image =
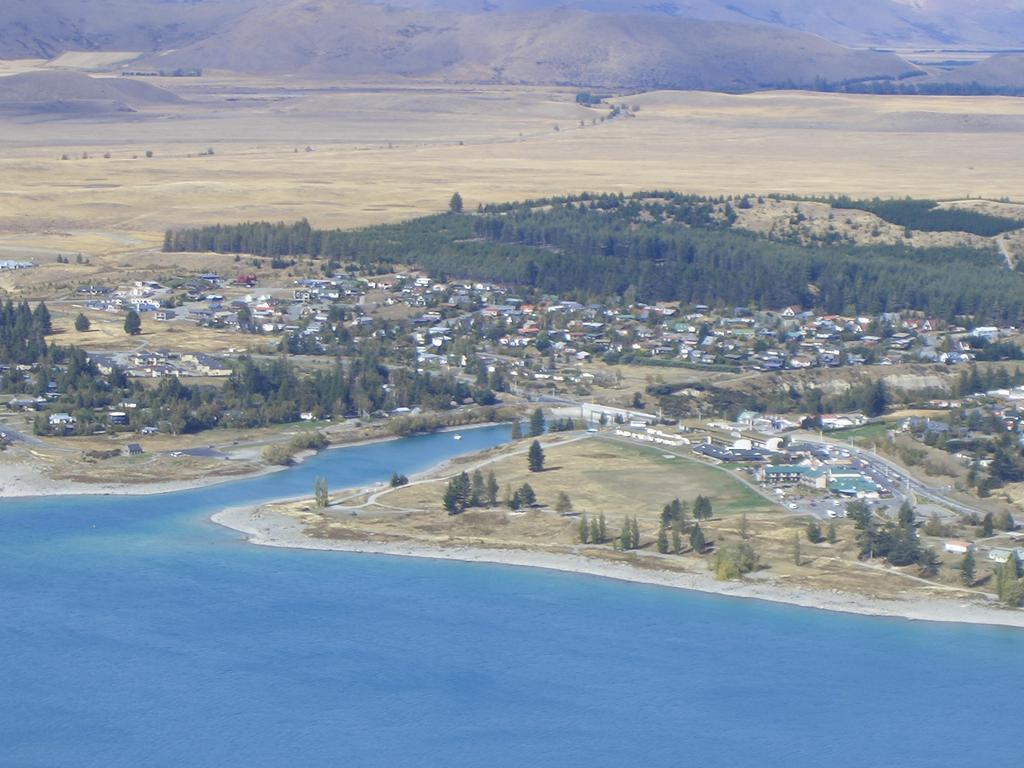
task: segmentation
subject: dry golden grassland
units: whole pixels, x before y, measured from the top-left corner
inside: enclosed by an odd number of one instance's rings
[[[272,351],[276,345],[277,339],[241,334],[228,330],[201,327],[189,322],[178,323],[155,321],[150,313],[142,317],[142,333],[134,337],[124,334],[124,314],[87,310],[81,312],[90,319],[91,329],[85,332],[75,331],[74,321],[81,310],[78,306],[60,305],[53,313],[55,333],[51,341],[61,345],[74,345],[94,351],[122,351],[134,348],[154,350],[169,349],[178,352],[228,353],[233,349],[235,354]]]
[[[460,190],[468,205],[588,190],[674,189],[703,193],[783,192],[807,194],[960,197],[970,195],[1024,197],[1024,102],[1009,98],[884,97],[780,92],[735,96],[705,93],[661,92],[622,97],[621,101],[640,108],[637,116],[591,125],[607,111],[579,107],[569,89],[461,87],[433,84],[400,86],[274,83],[232,77],[160,80],[188,100],[180,105],[141,108],[134,113],[59,119],[7,116],[0,118],[0,258],[84,252],[91,257],[123,257],[158,246],[164,228],[234,220],[309,218],[315,225],[352,227],[402,219],[443,209],[453,190]]]
[[[552,510],[559,492],[565,492],[571,497],[575,510],[592,514],[605,513],[609,520],[620,524],[624,514],[638,515],[640,520],[655,526],[664,505],[674,498],[691,500],[698,495],[711,496],[714,501],[716,514],[726,516],[743,511],[754,512],[777,510],[776,506],[719,468],[662,453],[652,449],[611,439],[583,439],[561,447],[555,446],[548,449],[545,471],[537,473],[528,471],[526,456],[521,452],[529,442],[517,445],[518,453],[483,467],[485,471],[493,470],[503,489],[529,483],[535,490],[539,503]],[[382,502],[398,508],[427,509],[439,506],[440,496],[437,484],[424,484],[401,489],[383,498]]]

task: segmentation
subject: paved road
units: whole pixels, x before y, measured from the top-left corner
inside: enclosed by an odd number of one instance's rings
[[[913,477],[904,469],[895,463],[877,454],[854,446],[836,439],[820,437],[800,440],[806,443],[815,444],[823,448],[836,447],[849,452],[850,456],[866,464],[870,475],[873,479],[879,477],[891,488],[902,488],[902,492],[925,499],[964,515],[984,515],[984,511],[953,499],[944,493],[945,489],[931,487]]]
[[[8,440],[13,443],[21,442],[29,445],[44,446],[48,445],[37,437],[20,431],[12,427],[0,423],[0,437]]]

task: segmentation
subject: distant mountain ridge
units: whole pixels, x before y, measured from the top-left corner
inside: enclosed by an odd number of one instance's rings
[[[935,45],[1024,45],[1024,0],[861,0],[855,5],[845,0],[556,0],[396,0],[392,3],[351,0],[4,0],[0,15],[0,58],[54,57],[65,51],[138,51],[142,56],[135,64],[155,68],[196,67],[262,74],[340,78],[385,75],[438,78],[450,81],[572,85],[613,88],[662,88],[740,91],[760,88],[897,79],[923,73],[897,55],[864,46]],[[993,76],[1013,80],[1013,61],[1003,62]]]
[[[831,0],[560,0],[556,3],[546,0],[403,0],[403,6],[470,12],[513,12],[546,9],[556,5],[604,13],[628,14],[649,13],[705,20],[757,23],[811,33],[844,45],[863,47],[914,48],[957,45],[980,47],[1024,47],[1024,0]]]
[[[250,13],[232,28],[190,46],[148,58],[147,63],[161,67],[196,66],[272,74],[284,72],[318,76],[393,74],[412,76],[440,76],[453,81],[556,84],[609,87],[743,90],[786,83],[809,85],[817,78],[835,81],[863,78],[895,78],[915,69],[895,55],[870,51],[853,51],[817,37],[765,26],[639,15],[621,16],[566,9],[528,13],[474,15],[443,13],[432,14],[338,0],[317,3],[297,0]]]

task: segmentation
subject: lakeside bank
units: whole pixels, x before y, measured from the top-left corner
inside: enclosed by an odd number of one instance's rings
[[[429,546],[416,543],[329,540],[308,536],[299,520],[279,513],[268,513],[259,507],[227,508],[211,516],[212,522],[245,535],[248,542],[260,546],[443,560],[544,569],[736,598],[754,599],[834,612],[922,621],[971,624],[1024,628],[1024,611],[982,604],[979,600],[961,601],[919,598],[886,600],[865,595],[833,590],[812,590],[781,585],[763,580],[719,581],[712,574],[644,569],[627,564],[598,560],[582,554],[545,552],[536,550]]]
[[[297,453],[292,459],[292,464],[285,466],[264,465],[231,474],[219,474],[209,473],[203,476],[181,480],[153,481],[86,482],[53,478],[43,470],[39,464],[23,457],[12,459],[5,453],[0,453],[0,499],[25,499],[42,497],[77,496],[149,496],[193,490],[258,478],[285,471],[306,461],[321,452],[308,450]],[[354,440],[344,440],[327,446],[324,451],[357,448],[397,441],[410,436],[392,435],[382,435]],[[487,422],[455,427],[443,427],[431,432],[418,433],[422,435],[462,432],[499,426],[500,422]],[[439,467],[432,467],[430,471],[436,471]]]

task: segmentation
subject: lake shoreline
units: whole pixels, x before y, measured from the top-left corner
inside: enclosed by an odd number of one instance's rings
[[[294,455],[291,466],[264,466],[251,471],[228,475],[209,475],[188,479],[159,482],[89,482],[55,479],[29,460],[20,459],[12,462],[4,462],[0,453],[0,499],[20,500],[43,497],[110,496],[151,496],[212,487],[232,482],[252,480],[289,469],[318,454],[310,449]],[[454,427],[445,427],[432,431],[405,436],[399,435],[384,435],[326,446],[325,451],[349,448],[356,448],[400,440],[404,438],[463,431],[498,426],[503,422],[487,422]],[[437,465],[426,471],[437,471]],[[287,499],[274,499],[281,502]]]
[[[641,569],[625,563],[613,563],[578,554],[545,552],[538,550],[432,546],[416,543],[329,540],[307,536],[300,520],[278,513],[268,513],[259,506],[225,509],[211,516],[211,522],[245,535],[247,543],[271,547],[444,560],[543,569],[735,598],[752,599],[834,612],[920,621],[1024,628],[1024,611],[997,607],[977,600],[961,601],[919,598],[887,600],[854,593],[789,587],[765,581],[718,581],[710,573],[704,574]]]

